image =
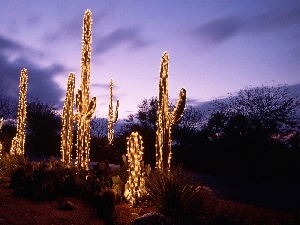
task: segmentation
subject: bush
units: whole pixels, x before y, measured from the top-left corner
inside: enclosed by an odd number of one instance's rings
[[[0,177],[11,176],[12,173],[16,170],[19,165],[24,165],[27,161],[27,159],[20,155],[15,155],[5,154],[0,160]]]
[[[172,224],[176,225],[183,224],[195,224],[195,221],[199,221],[199,216],[203,210],[204,202],[204,197],[203,193],[201,189],[193,177],[192,173],[185,170],[181,167],[177,167],[166,173],[161,173],[156,171],[151,178],[146,178],[146,191],[155,204],[158,212],[163,215],[166,219],[167,224]]]
[[[52,157],[49,161],[37,162],[25,162],[24,164],[20,164],[14,172],[12,173],[10,186],[14,191],[16,195],[23,197],[33,198],[37,200],[51,200],[61,196],[72,196],[79,195],[81,190],[80,180],[85,180],[86,172],[80,170],[72,164],[65,164],[56,160]]]

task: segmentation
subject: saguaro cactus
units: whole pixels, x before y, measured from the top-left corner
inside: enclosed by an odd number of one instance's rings
[[[0,160],[2,157],[2,153],[3,155],[2,150],[2,143],[0,141]]]
[[[115,112],[115,115],[113,115],[113,81],[111,78],[110,83],[110,96],[109,94],[110,100],[109,106],[108,125],[108,138],[109,144],[113,144],[112,143],[114,136],[114,125],[116,122],[118,118],[118,112],[119,104],[119,100],[117,100]]]
[[[92,23],[91,10],[86,10],[83,21],[83,29],[82,46],[81,69],[81,77],[80,88],[76,95],[76,103],[77,113],[74,118],[77,122],[77,141],[76,148],[77,146],[76,155],[76,166],[83,168],[87,168],[89,160],[90,142],[90,120],[95,110],[96,106],[96,97],[93,97],[90,101],[90,91],[89,87],[90,83],[90,74],[91,54],[92,32],[91,27]]]
[[[127,152],[126,156],[128,157],[128,163],[129,169],[128,167],[129,176],[127,184],[126,183],[127,189],[125,195],[127,199],[131,202],[132,205],[135,205],[139,198],[142,194],[145,181],[144,182],[143,161],[142,162],[143,154],[143,144],[142,137],[137,133],[139,132],[132,132],[130,136],[127,139]]]
[[[16,135],[13,139],[12,141],[12,145],[10,150],[10,154],[13,154],[24,155],[25,136],[26,116],[27,111],[26,110],[27,104],[26,100],[27,88],[28,81],[27,68],[26,70],[25,68],[21,70],[20,80],[19,89],[20,87],[19,96],[18,110],[17,121],[17,131]]]
[[[68,81],[66,95],[64,104],[63,108],[62,121],[61,142],[61,147],[62,161],[66,163],[69,163],[71,159],[71,155],[73,144],[73,117],[74,97],[75,79],[75,75],[74,73],[70,73],[68,77]]]
[[[170,167],[172,154],[171,151],[171,129],[172,125],[179,121],[183,113],[185,107],[186,99],[186,91],[183,87],[180,91],[178,100],[174,109],[171,113],[169,107],[168,82],[169,58],[168,53],[165,51],[162,57],[160,73],[159,86],[158,112],[158,116],[156,126],[157,126],[156,139],[156,167],[159,171],[164,172],[168,171]]]

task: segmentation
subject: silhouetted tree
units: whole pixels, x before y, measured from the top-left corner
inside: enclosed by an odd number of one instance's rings
[[[299,119],[300,97],[290,92],[287,86],[270,87],[266,86],[251,88],[252,87],[247,87],[239,91],[236,95],[232,95],[228,98],[220,100],[215,100],[214,105],[213,116],[219,115],[223,114],[224,117],[222,123],[223,128],[222,132],[225,132],[225,127],[233,125],[234,122],[236,127],[238,123],[243,123],[243,127],[245,128],[244,132],[262,135],[268,138],[274,137],[278,138],[278,135],[285,135],[299,128]],[[232,119],[235,118],[235,123]]]
[[[56,108],[48,103],[44,103],[40,101],[36,100],[30,102],[27,107],[27,123],[26,127],[27,133],[26,147],[25,152],[34,154],[39,155],[47,155],[60,156],[60,144],[61,120],[61,116],[57,113]]]
[[[16,109],[14,110],[15,107],[13,106],[17,105],[16,101],[14,104],[13,101],[11,99],[3,97],[4,96],[6,95],[2,94],[6,91],[7,87],[5,87],[1,86],[1,79],[0,82],[0,118],[9,119],[7,118],[12,119],[14,115],[17,111]]]
[[[13,137],[15,137],[17,129],[16,121],[12,119],[6,119],[0,131],[0,141],[2,144],[3,150],[5,153],[9,153],[10,151],[11,146]]]
[[[107,130],[108,122],[107,118],[99,118],[95,117],[91,119],[91,136],[94,137],[107,137]]]
[[[214,173],[256,178],[270,179],[279,180],[300,178],[300,175],[297,164],[300,160],[295,159],[296,152],[288,151],[288,142],[293,147],[297,141],[297,137],[296,132],[299,128],[299,118],[300,100],[298,96],[290,92],[287,86],[271,87],[262,86],[255,88],[246,88],[240,91],[235,95],[231,95],[228,99],[216,100],[213,105],[214,109],[209,118],[203,131],[207,133],[209,142],[206,146],[206,160],[210,162],[210,167]],[[289,142],[289,137],[294,137],[293,141]]]

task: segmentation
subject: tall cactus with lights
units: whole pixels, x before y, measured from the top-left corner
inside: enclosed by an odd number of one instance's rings
[[[156,167],[159,171],[164,172],[169,171],[170,167],[172,154],[171,151],[171,126],[178,122],[182,115],[185,108],[186,98],[186,91],[183,87],[180,91],[178,100],[174,109],[171,113],[169,107],[168,83],[169,61],[169,56],[167,52],[164,52],[162,58],[161,63],[159,85],[158,113],[157,114],[158,116],[156,126],[157,126],[156,139]]]
[[[66,94],[65,100],[63,108],[62,120],[61,141],[61,146],[62,162],[69,163],[70,163],[73,144],[73,115],[74,97],[75,79],[75,75],[74,73],[70,73],[68,77],[67,89]]]
[[[127,190],[127,194],[126,198],[130,201],[132,205],[135,205],[143,193],[143,189],[145,181],[144,182],[143,161],[142,162],[143,154],[143,149],[144,151],[142,137],[137,133],[139,132],[132,132],[130,136],[127,139],[127,152],[126,156],[128,157],[128,162],[129,170],[128,168],[129,176],[127,183],[128,188]]]
[[[96,107],[96,97],[93,97],[90,101],[90,91],[89,87],[90,83],[90,74],[91,54],[92,32],[91,25],[92,27],[92,14],[90,10],[86,10],[83,20],[83,27],[82,46],[81,69],[81,77],[80,88],[76,95],[76,103],[77,113],[74,117],[77,122],[77,128],[76,161],[76,165],[81,168],[87,168],[89,160],[90,142],[90,121]]]
[[[10,154],[23,155],[24,155],[25,137],[26,116],[27,112],[26,110],[27,104],[26,100],[27,90],[28,81],[27,68],[26,70],[25,68],[21,70],[20,80],[19,89],[20,87],[19,94],[18,112],[17,117],[17,131],[16,135],[13,139],[12,141],[12,145],[10,150]]]
[[[118,112],[119,104],[119,100],[117,100],[115,112],[115,115],[112,114],[114,114],[113,111],[113,81],[111,78],[110,83],[110,96],[109,94],[110,101],[109,105],[108,126],[108,140],[110,145],[112,144],[114,136],[114,125],[116,122],[118,118]]]

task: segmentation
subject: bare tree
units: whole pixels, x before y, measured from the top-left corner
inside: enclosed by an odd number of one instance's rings
[[[231,94],[229,98],[215,101],[213,105],[214,108],[211,119],[218,115],[223,115],[221,123],[223,123],[221,127],[227,127],[234,124],[232,120],[235,117],[235,125],[238,121],[245,123],[245,119],[247,119],[249,123],[245,132],[265,135],[268,137],[283,135],[295,131],[299,128],[299,121],[300,100],[299,96],[294,93],[290,92],[287,85],[274,87],[265,86],[253,88],[251,87],[247,87],[241,90],[235,95]],[[224,128],[221,132],[225,132]]]

